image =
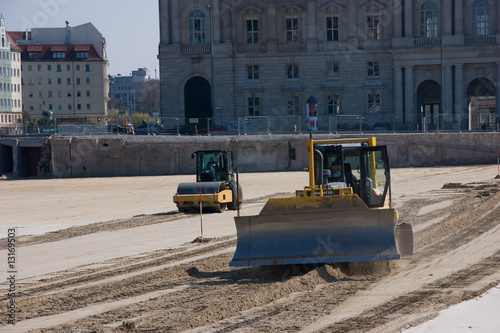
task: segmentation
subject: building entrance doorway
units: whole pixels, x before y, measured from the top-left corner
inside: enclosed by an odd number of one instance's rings
[[[440,104],[441,98],[440,85],[436,82],[432,80],[426,80],[419,85],[417,89],[418,111],[417,119],[419,120],[419,128],[423,130],[435,130],[439,129],[440,125]]]
[[[191,123],[199,125],[201,127],[207,127],[207,119],[212,117],[211,98],[211,91],[209,82],[204,77],[196,76],[187,81],[184,88],[184,102],[186,123]]]
[[[468,111],[469,122],[468,120],[468,130],[493,130],[497,129],[498,123],[498,118],[496,114],[496,90],[492,81],[486,78],[480,78],[472,80],[467,89]]]

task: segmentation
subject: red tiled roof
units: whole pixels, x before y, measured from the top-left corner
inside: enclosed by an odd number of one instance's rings
[[[50,49],[53,52],[63,52],[67,51],[67,46],[65,45],[52,45]]]
[[[41,52],[43,49],[43,45],[27,45],[27,51],[30,52]]]
[[[21,50],[21,48],[17,45],[16,41],[24,39],[24,32],[6,32],[7,36],[7,37],[10,41],[11,45],[11,49],[16,50]]]
[[[91,49],[92,45],[74,45],[74,48],[75,52],[84,51],[90,51],[90,47]]]
[[[83,61],[102,61],[103,59],[99,56],[97,52],[92,45],[82,44],[78,45],[66,44],[64,45],[18,45],[22,51],[22,59],[28,61],[39,61],[41,58],[29,58],[28,52],[42,52],[42,59],[53,59],[52,52],[66,52],[66,58],[56,59],[59,61],[71,60],[72,61],[76,60]],[[80,52],[82,51],[89,52],[88,58],[76,58],[76,52]]]

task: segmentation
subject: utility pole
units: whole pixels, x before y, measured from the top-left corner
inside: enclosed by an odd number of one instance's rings
[[[441,60],[441,99],[440,103],[441,107],[441,115],[444,120],[444,114],[446,109],[445,100],[445,82],[444,61],[444,45],[443,47],[444,41],[444,4],[443,0],[441,0],[441,51],[440,49],[441,55],[440,54]]]
[[[215,117],[215,107],[216,103],[215,103],[214,72],[214,44],[213,23],[213,9],[211,5],[207,5],[210,11],[210,36],[211,52],[210,50],[211,58],[211,103],[212,117]],[[222,123],[222,118],[221,120],[221,125]]]

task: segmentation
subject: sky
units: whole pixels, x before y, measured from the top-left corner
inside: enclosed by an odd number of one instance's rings
[[[0,12],[4,17],[6,31],[23,31],[35,28],[62,28],[66,26],[65,21],[69,21],[70,27],[91,22],[106,40],[110,75],[130,75],[133,70],[145,67],[149,69],[152,77],[159,76],[159,64],[157,59],[159,39],[159,25],[158,0],[0,0]]]

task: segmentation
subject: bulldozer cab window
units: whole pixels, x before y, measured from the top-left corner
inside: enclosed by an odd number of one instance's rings
[[[359,185],[360,196],[369,207],[382,207],[386,204],[387,193],[389,190],[389,171],[385,146],[379,147],[366,147],[363,152],[360,167],[359,174],[362,180]]]
[[[197,181],[205,182],[210,181],[221,181],[221,158],[220,153],[216,152],[212,153],[208,153],[204,152],[205,153],[198,153],[197,158],[198,156],[197,175]]]

